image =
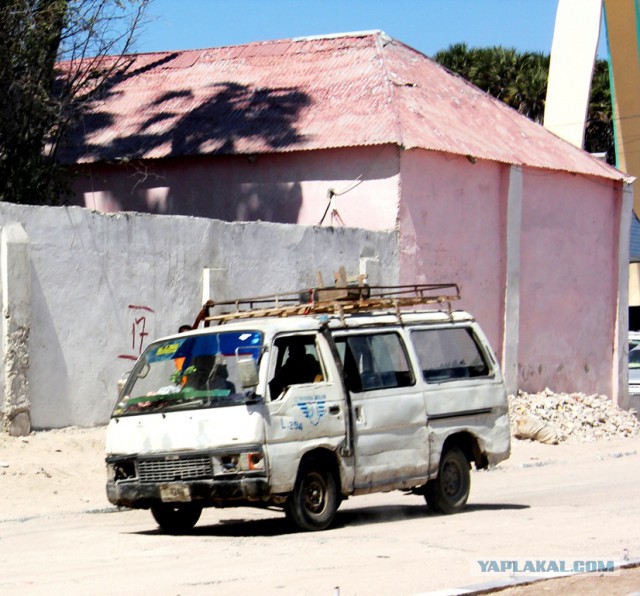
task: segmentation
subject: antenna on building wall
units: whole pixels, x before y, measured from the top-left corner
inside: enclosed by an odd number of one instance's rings
[[[324,213],[318,224],[318,225],[322,225],[327,215],[330,214],[330,222],[332,226],[337,222],[342,226],[346,225],[339,213],[336,204],[335,197],[343,195],[352,190],[362,183],[362,173],[356,179],[349,187],[341,191],[337,191],[330,187],[327,192],[327,198],[328,202]]]

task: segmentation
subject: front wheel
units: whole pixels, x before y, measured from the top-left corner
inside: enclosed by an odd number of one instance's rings
[[[437,478],[427,482],[425,495],[428,506],[435,512],[447,514],[456,513],[463,509],[468,499],[470,491],[470,476],[469,463],[461,450],[457,446],[446,450],[441,457]]]
[[[332,522],[339,504],[335,479],[333,474],[320,462],[311,460],[302,464],[293,491],[286,501],[285,510],[288,519],[294,523],[299,529],[307,531],[325,530]]]
[[[189,532],[195,525],[199,519],[202,512],[202,506],[190,504],[159,504],[151,507],[151,512],[154,518],[162,530],[170,534],[181,534]]]

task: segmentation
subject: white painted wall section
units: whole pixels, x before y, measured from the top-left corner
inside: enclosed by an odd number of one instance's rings
[[[73,425],[90,426],[106,423],[116,398],[116,382],[152,339],[176,332],[181,324],[193,322],[206,294],[203,285],[203,270],[209,270],[209,293],[226,297],[237,297],[298,290],[314,285],[317,270],[330,280],[339,266],[344,265],[350,277],[359,274],[362,256],[379,260],[380,284],[398,284],[397,239],[395,232],[378,232],[348,228],[315,228],[285,224],[261,223],[230,223],[193,217],[122,213],[104,215],[80,207],[38,207],[1,204],[0,226],[7,235],[13,222],[20,222],[30,239],[31,275],[10,274],[22,284],[20,291],[27,292],[26,280],[32,280],[28,382],[31,405],[31,423],[34,428],[53,428]],[[3,271],[12,272],[19,262],[8,256]],[[0,395],[7,388],[7,372]]]
[[[517,166],[511,166],[509,170],[508,198],[507,205],[506,264],[504,337],[502,359],[504,380],[508,393],[516,393],[518,389],[518,353],[520,309],[520,255],[521,233],[523,186],[522,168]]]
[[[625,183],[621,194],[619,242],[618,247],[618,275],[619,285],[616,324],[615,347],[615,355],[612,370],[612,385],[614,389],[612,399],[619,407],[626,409],[632,407],[639,411],[640,403],[638,396],[634,396],[634,403],[631,403],[631,398],[629,394],[628,375],[629,306],[629,274],[630,234],[631,220],[634,201],[633,188],[632,184]]]

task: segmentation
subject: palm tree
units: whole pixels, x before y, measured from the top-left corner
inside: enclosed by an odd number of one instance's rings
[[[585,134],[585,150],[592,152],[606,152],[608,163],[615,164],[615,153],[612,106],[608,63],[604,60],[598,60],[595,65],[592,82],[590,102]]]
[[[533,52],[518,52],[514,49],[498,46],[483,48],[470,48],[464,43],[457,43],[435,54],[433,59],[449,70],[463,77],[479,88],[507,104],[535,122],[542,123],[544,111],[550,59],[548,54]],[[596,153],[603,152],[607,154],[607,162],[615,164],[615,156],[608,66],[606,61],[600,60],[595,63],[585,136],[584,148],[590,152]]]

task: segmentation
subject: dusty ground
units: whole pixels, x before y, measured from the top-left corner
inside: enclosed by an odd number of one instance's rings
[[[33,433],[27,437],[15,438],[0,434],[0,485],[1,519],[7,519],[40,515],[50,512],[82,510],[108,507],[104,486],[106,477],[104,461],[104,450],[105,426],[91,429],[71,428]]]
[[[0,435],[0,521],[29,519],[59,512],[109,510],[111,506],[106,499],[104,490],[105,472],[103,451],[105,427],[89,429],[72,428],[34,433],[27,437],[17,438]],[[499,594],[537,594],[548,592],[567,594],[625,594],[640,593],[640,567],[622,570],[618,576],[603,577],[584,575],[546,581],[508,589]],[[595,445],[565,444],[553,446],[515,440],[511,458],[505,467],[507,474],[510,467],[516,468],[524,463],[553,460],[569,462],[574,455],[586,456],[586,451],[597,449]],[[605,450],[626,455],[640,452],[640,440],[626,439],[608,443]],[[629,472],[637,474],[637,470]]]

